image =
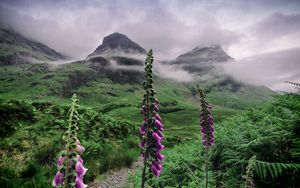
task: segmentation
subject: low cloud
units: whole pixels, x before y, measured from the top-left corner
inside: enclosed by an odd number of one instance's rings
[[[255,56],[239,60],[235,62],[223,64],[222,66],[226,73],[243,82],[258,85],[264,85],[269,87],[274,90],[284,90],[288,88],[292,89],[292,87],[282,83],[286,81],[300,82],[300,55],[300,48],[293,48],[295,49],[284,50]]]
[[[171,65],[159,62],[155,62],[153,66],[154,66],[155,73],[159,76],[163,78],[169,79],[181,82],[190,82],[194,80],[195,78],[195,76],[187,71],[181,68],[176,65]]]

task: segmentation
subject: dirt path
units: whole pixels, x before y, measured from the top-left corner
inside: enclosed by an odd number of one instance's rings
[[[98,180],[90,184],[88,187],[93,188],[121,188],[125,186],[126,186],[128,177],[129,174],[133,172],[138,168],[142,167],[142,161],[140,157],[139,160],[133,163],[131,167],[129,168],[123,168],[118,170],[110,171],[105,173],[106,179],[104,180]]]

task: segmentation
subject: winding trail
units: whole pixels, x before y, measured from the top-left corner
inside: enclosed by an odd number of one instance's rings
[[[141,167],[142,167],[142,160],[140,157],[139,160],[133,163],[130,168],[122,168],[118,170],[115,170],[109,171],[103,174],[103,175],[107,177],[103,180],[97,180],[91,183],[88,187],[93,188],[121,188],[126,186],[127,184],[128,175],[133,172],[137,169]]]

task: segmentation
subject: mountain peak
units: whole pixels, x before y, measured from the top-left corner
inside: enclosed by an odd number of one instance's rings
[[[117,32],[115,32],[103,38],[102,44],[96,48],[96,50],[91,54],[88,57],[100,55],[109,54],[129,53],[137,53],[146,54],[146,52],[144,48],[143,48],[138,44],[130,39],[125,35]]]
[[[220,45],[212,45],[208,46],[198,46],[193,49],[190,51],[177,57],[177,59],[175,60],[181,61],[198,63],[199,62],[205,62],[207,63],[212,62],[214,63],[225,62],[233,60],[233,58],[228,55],[223,49]]]

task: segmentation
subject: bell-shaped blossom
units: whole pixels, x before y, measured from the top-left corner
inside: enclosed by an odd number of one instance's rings
[[[162,166],[161,168],[157,168],[157,166],[156,165],[152,163],[150,169],[152,172],[156,177],[160,176],[161,170],[162,172]]]
[[[163,138],[164,137],[159,136],[155,131],[154,133],[153,131],[152,136],[157,142],[161,142]]]
[[[62,185],[63,185],[65,177],[65,174],[60,172],[61,171],[58,171],[55,176],[52,184],[55,188],[56,187]]]
[[[156,169],[161,170],[163,169],[163,167],[159,162],[155,160],[155,162],[154,160],[152,164],[155,166]]]
[[[156,132],[159,136],[163,138],[163,135],[161,130],[157,130]]]
[[[84,147],[80,145],[76,145],[76,151],[80,154],[82,154],[85,150],[85,148]]]
[[[66,158],[66,156],[60,156],[57,161],[57,165],[60,166],[62,166]]]
[[[78,177],[76,177],[75,186],[75,188],[86,188],[87,186],[88,185],[84,184],[82,178]]]
[[[164,145],[160,144],[162,143],[157,143],[156,146],[157,151],[160,151],[164,149]]]
[[[155,121],[155,125],[158,127],[164,127],[164,126],[161,122],[161,121],[156,119]]]
[[[85,174],[87,170],[80,161],[77,161],[76,166],[75,165],[76,172],[78,177],[83,178],[83,177]]]
[[[159,114],[157,112],[155,115],[155,119],[159,121],[161,121],[161,118]]]
[[[83,159],[79,156],[81,155],[77,155],[77,161],[83,164]]]
[[[141,125],[139,131],[140,129],[140,134],[143,135],[147,134],[146,133],[146,126],[145,125]]]
[[[164,154],[163,156],[160,152],[156,152],[156,158],[161,161],[165,160],[164,159]]]

